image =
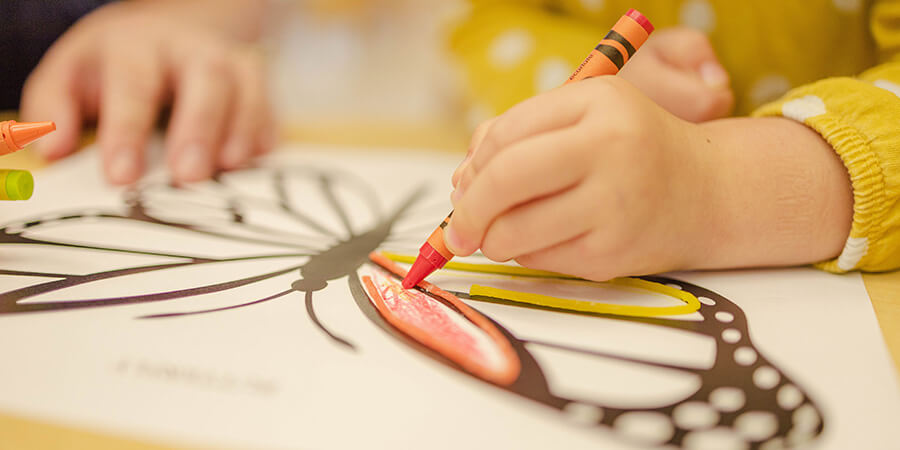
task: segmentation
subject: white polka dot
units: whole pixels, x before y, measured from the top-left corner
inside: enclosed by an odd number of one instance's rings
[[[776,394],[777,403],[785,410],[792,410],[801,404],[804,398],[804,396],[800,390],[796,386],[788,384],[781,387]]]
[[[722,335],[722,339],[726,342],[734,344],[740,340],[742,335],[740,331],[734,328],[730,329],[723,330]]]
[[[693,450],[738,450],[750,448],[749,446],[734,430],[724,427],[719,427],[711,430],[694,431],[687,434],[683,441],[683,448]]]
[[[637,412],[627,412],[618,417],[614,423],[615,428],[624,435],[637,441],[648,444],[660,444],[669,440],[674,433],[674,427],[667,416],[660,413],[652,412],[639,411]]]
[[[842,270],[848,271],[854,269],[862,258],[866,255],[868,247],[868,241],[866,237],[859,238],[849,237],[843,250],[837,261],[837,266]]]
[[[755,385],[759,388],[765,390],[771,389],[777,385],[781,379],[779,373],[774,368],[767,366],[763,366],[754,371],[752,378]]]
[[[719,413],[706,403],[696,402],[686,402],[676,407],[673,411],[673,421],[680,427],[689,430],[707,428],[711,427],[717,424],[719,420]]]
[[[565,82],[574,69],[564,60],[559,58],[553,58],[542,61],[538,66],[536,70],[535,81],[535,88],[536,92],[544,92],[559,86]]]
[[[680,11],[680,24],[703,31],[707,33],[711,32],[715,28],[716,22],[715,12],[707,0],[687,0],[682,5]]]
[[[767,75],[757,80],[749,90],[749,100],[756,106],[777,99],[791,88],[791,83],[784,77],[780,75]]]
[[[756,362],[757,358],[757,354],[756,351],[749,347],[741,347],[736,349],[733,355],[735,362],[741,365],[745,366],[749,366]]]
[[[716,408],[722,411],[730,412],[735,411],[743,407],[746,400],[744,392],[738,388],[732,387],[720,387],[711,392],[709,396],[709,402]]]
[[[728,312],[722,311],[720,311],[715,313],[715,318],[719,321],[725,323],[729,323],[733,321],[734,319],[734,315]]]
[[[534,48],[535,42],[533,36],[525,30],[519,29],[512,29],[506,31],[495,38],[488,50],[490,62],[497,67],[501,69],[508,69],[522,62]]]
[[[861,0],[832,0],[833,5],[840,11],[847,12],[856,12],[860,10],[861,4]]]
[[[793,423],[793,427],[792,431],[805,435],[811,435],[820,424],[820,416],[815,407],[808,403],[796,409],[792,415]]]
[[[564,407],[564,410],[575,422],[586,425],[596,425],[602,419],[603,411],[600,407],[586,404],[573,402],[568,404]]]
[[[873,82],[875,86],[893,93],[896,96],[900,97],[900,86],[892,82],[880,79]]]
[[[752,441],[761,441],[770,437],[777,431],[778,425],[777,419],[771,412],[765,411],[749,411],[740,415],[735,421],[734,425],[738,432],[744,437]]]
[[[580,0],[581,5],[586,11],[593,12],[597,12],[603,9],[605,5],[605,0]]]
[[[713,306],[717,303],[713,299],[703,296],[699,296],[698,299],[700,302],[706,305]]]
[[[783,116],[790,118],[799,122],[803,122],[808,119],[825,113],[826,111],[824,103],[818,96],[809,95],[786,102],[782,105],[782,112]]]

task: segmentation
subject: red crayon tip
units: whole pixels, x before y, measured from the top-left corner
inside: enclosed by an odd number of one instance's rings
[[[630,9],[625,15],[633,19],[644,28],[647,32],[649,34],[653,32],[655,28],[647,18],[641,13],[635,9]]]
[[[433,272],[438,269],[426,259],[418,257],[402,281],[402,285],[404,289],[409,289],[415,286]]]
[[[49,133],[56,129],[55,123],[50,121],[44,122],[25,122],[8,121],[4,122],[0,122],[0,155],[14,152],[22,149],[27,145]]]
[[[446,264],[448,260],[429,243],[427,242],[420,247],[420,251],[413,265],[402,282],[403,288],[409,289],[415,286],[429,275]]]

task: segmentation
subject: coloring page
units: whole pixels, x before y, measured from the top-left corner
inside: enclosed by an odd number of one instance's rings
[[[595,283],[488,261],[482,257],[458,258],[428,278],[430,288],[402,291],[398,282],[420,246],[450,210],[450,176],[460,156],[425,152],[292,148],[269,155],[252,168],[221,174],[209,181],[174,187],[160,169],[130,188],[112,188],[104,183],[94,148],[35,173],[35,194],[31,201],[4,204],[0,217],[0,339],[5,342],[0,380],[0,412],[177,445],[270,448],[736,448],[891,448],[900,438],[899,383],[859,274],[838,276],[807,268],[664,274]]]

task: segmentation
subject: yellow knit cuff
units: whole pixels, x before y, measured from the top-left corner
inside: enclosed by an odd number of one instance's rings
[[[854,210],[852,227],[843,251],[837,258],[815,264],[819,268],[833,272],[847,272],[855,269],[870,270],[889,270],[897,267],[897,247],[886,241],[897,241],[895,236],[885,241],[885,235],[889,233],[888,225],[891,212],[891,204],[897,201],[888,193],[881,158],[886,153],[893,153],[900,138],[900,130],[884,139],[876,139],[894,119],[889,118],[900,109],[882,110],[878,106],[897,101],[890,93],[862,81],[849,78],[833,78],[795,89],[779,100],[763,106],[753,113],[754,117],[781,116],[803,123],[818,132],[837,152],[850,175],[854,198]]]

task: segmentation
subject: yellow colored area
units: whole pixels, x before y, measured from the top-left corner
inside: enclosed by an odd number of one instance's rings
[[[580,279],[580,278],[569,275],[554,272],[531,269],[515,266],[509,266],[497,264],[480,264],[451,261],[444,266],[445,269],[468,272],[484,273],[541,278]],[[393,261],[408,264],[413,264],[415,260],[416,256],[398,254],[390,252],[382,251],[381,254]]]
[[[123,449],[146,450],[168,449],[172,450],[186,447],[179,447],[120,437],[42,421],[17,417],[0,413],[0,449],[30,450],[61,449],[80,449],[103,450]]]
[[[469,295],[578,312],[584,312],[598,314],[611,314],[634,317],[649,317],[690,314],[700,309],[700,303],[696,296],[688,292],[662,284],[636,278],[618,278],[600,284],[605,284],[614,287],[636,288],[672,297],[682,301],[683,305],[659,307],[602,303],[584,300],[569,299],[538,294],[508,290],[485,286],[473,285],[469,291]],[[480,264],[456,262],[450,261],[444,267],[445,269],[469,272],[497,274],[516,276],[569,279],[581,279],[573,276],[551,272],[498,264]],[[414,256],[383,252],[384,256],[396,262],[412,264],[415,260]]]

